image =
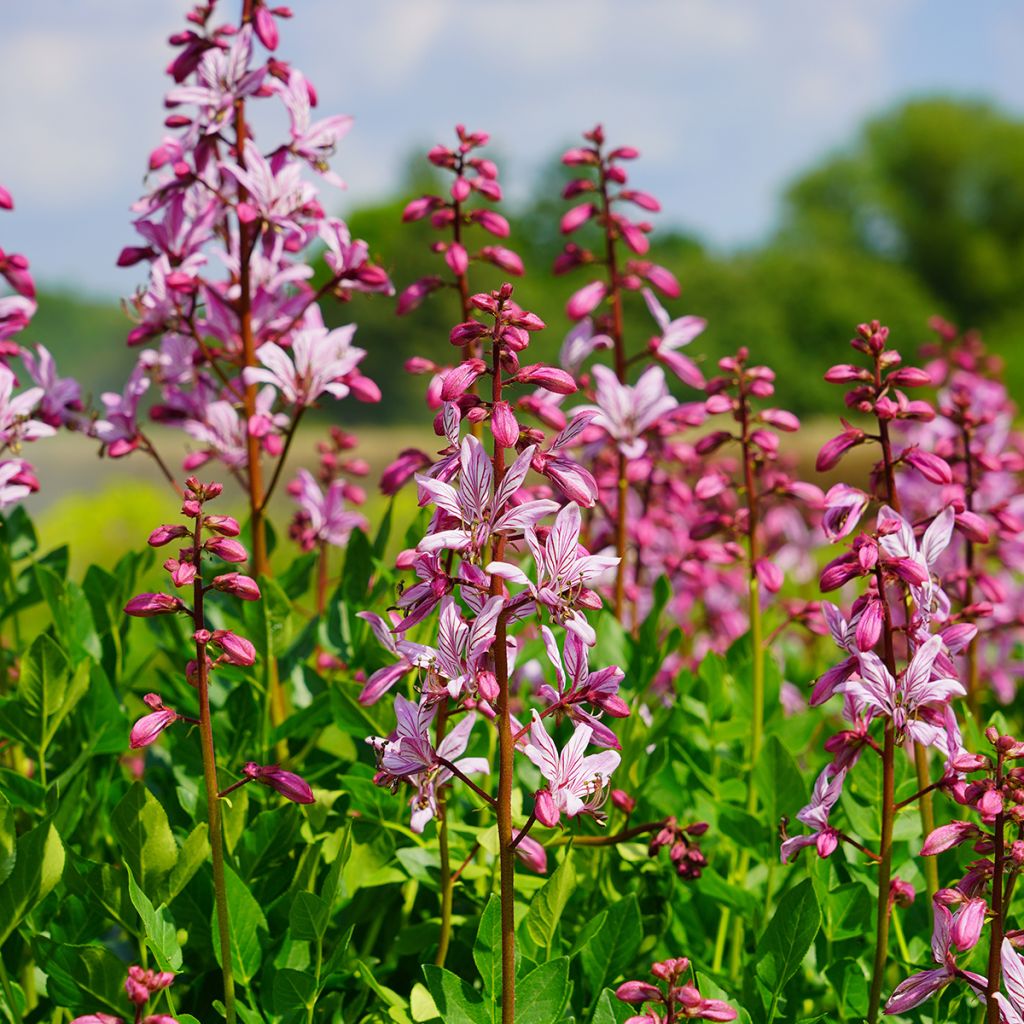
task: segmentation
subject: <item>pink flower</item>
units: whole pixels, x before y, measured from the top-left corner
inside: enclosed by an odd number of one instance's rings
[[[919,647],[897,683],[885,665],[872,651],[859,652],[859,678],[849,679],[835,688],[846,694],[871,717],[880,715],[892,719],[900,739],[905,735],[926,746],[942,740],[943,730],[918,716],[924,708],[946,705],[953,695],[963,695],[967,692],[958,680],[947,677],[933,678],[933,667],[942,649],[942,638],[936,634]]]
[[[822,518],[822,528],[829,540],[835,542],[853,532],[860,520],[870,500],[868,495],[862,491],[843,483],[839,483],[830,488],[825,497],[825,512]]]
[[[784,864],[800,849],[806,846],[815,845],[821,858],[829,857],[839,845],[839,832],[829,824],[829,815],[841,792],[846,774],[845,767],[836,773],[830,765],[818,776],[810,803],[797,813],[797,819],[815,830],[810,834],[791,837],[781,844],[781,859]]]
[[[137,749],[148,745],[156,740],[161,733],[179,718],[178,713],[163,705],[160,697],[156,694],[150,693],[143,698],[145,704],[152,709],[151,713],[140,718],[134,725],[130,734],[130,748]]]
[[[292,151],[304,159],[329,182],[339,187],[344,187],[344,182],[328,169],[327,158],[334,153],[337,144],[351,128],[354,119],[346,115],[333,115],[312,123],[310,95],[307,81],[300,71],[292,69],[286,85],[279,86],[278,92],[289,114]]]
[[[692,359],[681,354],[678,350],[688,345],[705,330],[707,320],[694,316],[686,316],[673,320],[661,305],[651,290],[645,288],[642,293],[649,311],[660,329],[662,335],[651,342],[651,350],[657,360],[663,363],[684,383],[696,389],[704,389],[705,377]]]
[[[264,368],[247,367],[242,374],[245,384],[266,383],[276,388],[288,405],[310,406],[325,392],[337,399],[345,398],[352,390],[344,378],[353,373],[366,352],[350,344],[356,327],[351,325],[330,331],[314,323],[293,333],[290,355],[277,344],[266,343],[257,350],[257,356]]]
[[[612,369],[598,364],[592,369],[596,385],[596,404],[575,409],[575,413],[594,412],[593,425],[601,428],[615,441],[620,452],[629,459],[639,458],[647,449],[647,440],[642,436],[647,430],[655,427],[666,414],[677,408],[678,404],[668,391],[663,371],[658,367],[651,367],[643,373],[634,387],[620,383]]]
[[[607,750],[597,754],[584,756],[592,731],[588,725],[577,725],[569,742],[560,753],[546,731],[537,710],[533,710],[530,742],[524,749],[524,753],[538,768],[548,783],[547,788],[538,792],[536,799],[535,812],[539,821],[549,827],[556,827],[563,812],[570,818],[584,813],[595,815],[603,790],[621,759],[616,751]]]
[[[249,666],[255,663],[255,649],[253,644],[248,640],[228,630],[214,630],[210,636],[209,642],[218,647],[222,650],[221,660],[230,665]]]
[[[900,1014],[919,1005],[958,977],[964,978],[978,991],[984,992],[986,981],[980,975],[958,969],[951,947],[952,915],[947,907],[936,901],[934,905],[934,925],[931,945],[934,962],[940,966],[936,969],[920,972],[908,978],[899,984],[885,1005],[886,1014]]]
[[[548,608],[556,619],[568,629],[578,634],[589,647],[596,643],[596,635],[576,606],[584,601],[590,605],[599,600],[585,585],[618,564],[618,557],[588,554],[578,543],[582,522],[580,508],[576,503],[569,503],[561,509],[542,547],[533,528],[528,526],[524,531],[524,538],[533,556],[537,582],[532,582],[518,566],[505,562],[493,562],[485,567],[485,572],[525,586],[536,602]]]
[[[531,445],[522,452],[510,466],[497,490],[493,490],[493,470],[491,461],[480,441],[470,434],[463,439],[460,449],[458,488],[438,479],[420,475],[416,477],[422,503],[433,502],[443,514],[441,521],[419,544],[420,551],[433,552],[443,549],[462,551],[483,549],[494,535],[514,535],[534,526],[540,519],[557,511],[558,504],[548,499],[536,499],[517,504],[511,504],[528,473],[536,447]]]
[[[309,551],[318,541],[344,548],[354,528],[366,528],[368,524],[363,514],[345,509],[345,483],[341,480],[334,480],[324,493],[310,472],[302,468],[298,473],[295,483],[299,486],[294,490],[289,488],[299,505],[299,529],[304,549]]]
[[[215,576],[212,582],[213,589],[230,594],[244,600],[252,601],[261,599],[261,593],[255,580],[248,576],[235,572]]]

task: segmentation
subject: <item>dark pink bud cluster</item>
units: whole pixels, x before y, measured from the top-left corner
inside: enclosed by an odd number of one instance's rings
[[[466,246],[466,231],[475,225],[500,240],[508,237],[510,230],[507,220],[488,206],[476,207],[470,202],[474,197],[486,203],[498,203],[502,198],[496,163],[476,153],[490,140],[486,132],[468,132],[463,125],[456,125],[457,145],[451,148],[438,144],[426,155],[431,164],[451,173],[453,177],[447,196],[428,194],[407,203],[402,216],[404,223],[428,219],[434,229],[450,237],[431,244],[432,251],[443,258],[452,279],[448,281],[440,275],[429,275],[419,279],[404,289],[399,296],[397,310],[400,316],[412,311],[431,293],[448,285],[460,290],[464,313],[469,292],[466,277],[472,262],[488,263],[513,276],[523,275],[523,262],[514,251],[502,245],[485,244],[473,251]]]
[[[620,1001],[640,1006],[647,1005],[646,1011],[627,1019],[626,1024],[669,1024],[673,1021],[696,1019],[722,1022],[734,1020],[738,1017],[737,1011],[722,1000],[703,998],[692,975],[690,962],[686,957],[681,957],[655,963],[650,972],[657,979],[658,985],[638,980],[624,982],[616,989],[616,996]]]
[[[172,972],[161,972],[133,965],[128,968],[128,973],[124,988],[129,1000],[134,1007],[132,1019],[136,1024],[177,1024],[176,1019],[166,1014],[144,1014],[145,1005],[173,983],[175,976]],[[70,1024],[126,1024],[123,1019],[114,1015],[105,1013],[94,1013],[75,1018]]]
[[[705,822],[699,822],[681,827],[674,816],[666,819],[662,826],[653,836],[648,847],[649,856],[655,857],[662,848],[668,847],[670,858],[678,876],[687,880],[698,879],[707,863],[697,840],[706,833],[709,825]]]

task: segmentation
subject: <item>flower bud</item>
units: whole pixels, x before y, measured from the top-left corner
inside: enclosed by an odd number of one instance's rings
[[[259,600],[261,595],[258,585],[251,577],[235,572],[216,576],[212,583],[213,589],[236,596],[244,600]]]
[[[137,596],[128,601],[124,608],[126,614],[137,617],[150,617],[162,614],[174,613],[186,609],[184,604],[178,597],[165,593],[144,593]]]
[[[153,530],[148,539],[148,545],[155,547],[163,546],[172,541],[188,535],[188,528],[182,525],[162,525]]]
[[[214,537],[207,540],[204,544],[204,549],[227,562],[238,563],[246,561],[248,557],[247,551],[242,544],[233,538],[223,537]]]

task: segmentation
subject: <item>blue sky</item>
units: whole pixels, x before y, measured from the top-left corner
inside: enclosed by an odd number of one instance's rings
[[[301,68],[319,89],[321,113],[353,113],[357,122],[334,161],[350,190],[338,196],[337,206],[374,200],[394,187],[412,150],[449,137],[456,120],[491,132],[509,192],[522,195],[551,153],[600,119],[613,141],[634,143],[644,152],[632,180],[663,199],[663,220],[694,230],[721,247],[754,242],[770,228],[780,190],[792,175],[850,138],[864,117],[911,95],[942,93],[988,97],[1024,117],[1024,78],[1018,67],[1024,48],[1024,8],[1015,0],[770,0],[373,0],[294,0],[295,19],[282,25],[281,57]],[[179,28],[189,4],[174,0],[37,0],[5,7],[0,41],[0,179],[14,194],[18,210],[0,219],[0,246],[28,254],[39,278],[111,297],[132,290],[136,277],[113,266],[120,247],[132,240],[129,205],[140,194],[147,153],[160,139],[168,35]],[[220,0],[226,16],[236,0]]]

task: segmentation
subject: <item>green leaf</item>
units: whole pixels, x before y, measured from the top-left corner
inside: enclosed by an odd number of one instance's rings
[[[762,818],[774,830],[783,815],[791,817],[807,802],[807,792],[805,783],[793,757],[776,735],[767,738],[754,769],[754,782],[764,810]]]
[[[345,564],[339,589],[342,598],[350,604],[355,604],[366,597],[373,570],[373,552],[366,534],[360,529],[356,528],[351,534],[347,544]]]
[[[55,942],[38,936],[32,943],[38,947],[38,960],[47,977],[47,995],[52,1004],[74,1012],[94,1013],[105,1011],[119,1015],[124,1013],[124,996],[125,966],[120,959],[100,945],[73,945]]]
[[[303,941],[316,941],[323,938],[329,922],[329,908],[323,899],[307,890],[297,893],[292,903],[289,914],[289,930],[293,938]]]
[[[178,859],[178,850],[163,807],[141,782],[135,782],[111,813],[111,826],[125,863],[141,888],[151,899],[160,901],[164,898],[166,882]]]
[[[0,884],[8,877],[13,869],[16,859],[16,843],[17,837],[15,829],[14,810],[4,795],[0,792]]]
[[[518,1024],[554,1024],[559,1020],[569,994],[569,960],[564,956],[538,966],[517,983],[516,1010],[515,1017]]]
[[[26,510],[20,504],[4,514],[0,519],[0,541],[6,548],[6,552],[11,561],[17,561],[28,557],[35,553],[38,548],[38,543],[35,528]]]
[[[428,987],[444,1024],[492,1024],[489,1009],[480,993],[450,971],[434,965],[424,965],[422,969]]]
[[[60,837],[52,823],[45,822],[18,838],[13,868],[4,882],[0,886],[0,947],[28,913],[52,891],[62,877],[65,861],[65,851]]]
[[[484,991],[490,1010],[490,1017],[493,1022],[499,1019],[499,1002],[501,990],[501,905],[500,898],[496,893],[491,893],[482,913],[472,951],[473,958],[481,977]]]
[[[569,847],[561,863],[533,898],[519,930],[534,950],[541,951],[549,957],[556,929],[562,913],[575,886],[576,877],[572,862],[572,851]]]
[[[845,1018],[861,1018],[866,1016],[869,1008],[869,984],[863,969],[855,960],[843,959],[829,965],[825,970],[825,974],[832,986],[839,1003],[839,1010]]]
[[[606,923],[581,950],[580,957],[587,988],[588,1003],[592,993],[597,994],[607,985],[611,984],[634,959],[643,938],[643,929],[639,905],[635,893],[623,898],[608,908]]]
[[[865,885],[859,882],[852,882],[837,887],[828,893],[825,924],[826,934],[830,942],[862,936],[868,933],[874,910],[875,900]]]
[[[164,907],[155,908],[152,902],[140,888],[129,870],[128,875],[128,889],[130,898],[142,920],[145,934],[148,944],[153,951],[161,970],[179,972],[183,961],[182,952],[177,940],[177,929]]]
[[[598,1000],[590,1024],[618,1024],[625,1019],[627,1014],[631,1013],[631,1008],[617,1000],[611,990],[605,989],[601,994]]]
[[[228,930],[232,965],[237,979],[244,985],[248,985],[260,967],[265,936],[258,933],[267,933],[267,923],[262,910],[244,882],[229,867],[225,866],[228,913]],[[218,964],[222,966],[216,911],[214,907],[211,927],[214,938],[213,944]]]
[[[308,1010],[316,1001],[316,987],[315,980],[310,972],[284,968],[275,973],[272,991],[272,1000],[275,1013],[282,1014],[301,1009]]]
[[[805,879],[783,896],[757,947],[755,974],[765,986],[771,998],[776,998],[786,983],[798,970],[821,925],[821,911],[810,879]]]
[[[169,904],[182,891],[198,870],[205,862],[210,852],[208,837],[208,823],[200,822],[185,840],[178,853],[176,862],[168,879],[164,903]]]
[[[35,716],[44,722],[59,710],[65,695],[69,670],[68,660],[59,645],[48,634],[40,634],[33,642],[22,661],[17,690],[18,696]]]

